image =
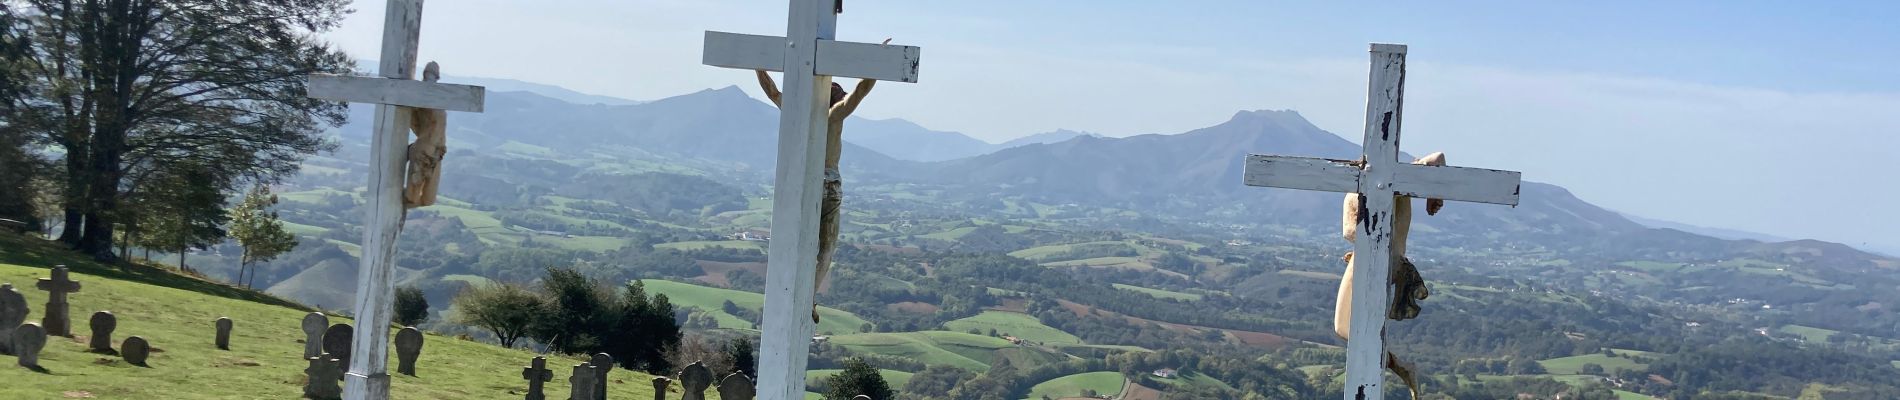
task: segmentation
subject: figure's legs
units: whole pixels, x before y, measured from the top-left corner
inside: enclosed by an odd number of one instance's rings
[[[824,192],[820,206],[819,248],[816,266],[816,274],[814,291],[823,286],[831,264],[831,257],[837,244],[839,232],[839,214],[842,197],[840,173],[834,168],[826,168],[823,186]],[[815,302],[812,314],[815,324],[819,319]]]
[[[1352,309],[1351,303],[1353,292],[1352,288],[1356,269],[1353,260],[1353,253],[1349,252],[1343,257],[1347,265],[1337,292],[1334,322],[1336,335],[1343,339],[1349,339],[1350,318]]]

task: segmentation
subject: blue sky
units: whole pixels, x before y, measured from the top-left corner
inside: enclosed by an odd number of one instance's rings
[[[1175,133],[1219,123],[1240,109],[1295,109],[1321,127],[1356,141],[1363,117],[1368,41],[1410,45],[1405,147],[1411,152],[1446,151],[1457,164],[1525,171],[1526,179],[1563,185],[1590,202],[1633,214],[1700,225],[1821,239],[1900,252],[1900,218],[1890,209],[1900,188],[1900,105],[1900,2],[1512,2],[1442,1],[1390,4],[1254,1],[848,1],[840,22],[840,39],[873,42],[892,36],[895,43],[924,46],[921,83],[881,85],[859,114],[875,118],[901,118],[995,142],[1060,128],[1119,135]],[[703,30],[782,35],[786,2],[747,0],[588,0],[548,1],[458,0],[429,2],[425,10],[422,59],[440,61],[449,75],[513,78],[632,99],[653,99],[733,84],[755,93],[750,74],[698,65]],[[364,1],[345,27],[326,36],[361,58],[376,58],[383,4]]]

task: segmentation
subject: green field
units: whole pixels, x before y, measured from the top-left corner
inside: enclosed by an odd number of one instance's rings
[[[894,389],[900,389],[905,386],[914,374],[907,372],[892,370],[880,369],[879,374],[888,385]],[[840,369],[822,369],[818,370],[807,370],[806,377],[807,386],[814,386],[825,379],[844,371]]]
[[[1020,313],[997,311],[984,311],[978,315],[943,323],[946,329],[957,332],[968,332],[972,330],[986,333],[993,329],[1000,334],[1009,335],[1032,342],[1041,343],[1082,343],[1078,337],[1042,323],[1035,317]]]
[[[764,251],[763,242],[751,241],[729,240],[725,241],[696,241],[678,242],[658,244],[653,247],[658,248],[666,248],[684,251],[721,247],[737,249],[753,249]]]
[[[1042,261],[1051,257],[1074,250],[1079,247],[1104,247],[1113,246],[1128,247],[1127,242],[1117,241],[1097,241],[1093,242],[1049,245],[1030,248],[1007,253],[1011,256],[1036,261]]]
[[[1559,375],[1570,375],[1581,374],[1580,370],[1584,364],[1596,364],[1602,367],[1606,373],[1613,371],[1619,368],[1638,371],[1647,369],[1648,365],[1638,363],[1627,357],[1610,357],[1600,354],[1585,355],[1557,358],[1539,361],[1540,365],[1550,374]]]
[[[292,303],[264,295],[178,275],[153,267],[137,266],[109,268],[75,258],[72,254],[23,237],[0,233],[0,282],[12,282],[32,307],[29,321],[40,321],[46,292],[34,289],[30,283],[49,274],[41,265],[66,264],[74,269],[72,277],[84,286],[70,297],[76,339],[51,338],[40,358],[45,374],[11,366],[13,358],[5,358],[10,368],[0,368],[0,399],[96,398],[101,399],[280,399],[299,397],[307,363],[299,359],[303,350],[300,322],[306,311],[288,306]],[[417,366],[418,377],[394,374],[392,391],[404,398],[518,398],[526,385],[519,379],[521,368],[536,354],[430,334]],[[92,311],[110,310],[119,318],[114,342],[135,334],[148,340],[154,348],[147,367],[130,366],[118,357],[86,353],[87,321]],[[214,319],[229,316],[235,323],[230,351],[217,350],[212,343]],[[610,385],[613,398],[652,398],[652,386],[641,384]],[[646,382],[653,377],[616,368],[611,379],[628,382]],[[582,360],[551,356],[552,366],[572,366]],[[566,373],[557,373],[549,388],[567,386]],[[332,323],[349,322],[341,317],[331,317]]]
[[[1101,395],[1118,396],[1126,380],[1122,376],[1119,372],[1107,371],[1099,371],[1063,376],[1034,385],[1028,397],[1029,399],[1075,397],[1081,397],[1084,390],[1092,390]]]
[[[985,336],[943,331],[884,333],[869,333],[831,336],[830,342],[853,351],[910,358],[929,365],[947,365],[979,372],[987,370],[995,350],[1013,346],[1008,341]]]
[[[714,316],[721,328],[736,329],[757,329],[750,322],[722,311],[723,302],[730,300],[737,306],[757,312],[762,312],[763,294],[703,286],[672,281],[653,279],[641,280],[649,294],[666,294],[670,302],[677,307],[688,307],[697,308]],[[866,321],[851,313],[841,310],[820,306],[819,311],[821,320],[816,329],[817,334],[839,334],[860,332]]]
[[[1117,283],[1111,285],[1118,289],[1127,290],[1145,294],[1158,298],[1188,301],[1200,301],[1204,296],[1200,294],[1177,292],[1159,289],[1148,288],[1139,286],[1121,284]]]
[[[1779,332],[1791,334],[1800,336],[1809,343],[1827,343],[1827,338],[1839,332],[1838,331],[1804,326],[1800,325],[1783,325],[1776,330]]]

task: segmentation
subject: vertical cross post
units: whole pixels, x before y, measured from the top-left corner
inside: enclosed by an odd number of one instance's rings
[[[482,87],[414,81],[423,0],[389,0],[387,4],[378,79],[315,74],[310,76],[307,88],[309,97],[330,100],[377,103],[366,197],[364,232],[354,313],[357,323],[353,337],[364,339],[353,342],[349,357],[349,371],[346,375],[345,398],[351,400],[384,400],[388,398],[389,378],[387,373],[388,337],[394,296],[393,274],[397,238],[401,230],[405,210],[403,199],[411,107],[474,112],[482,111],[484,92]]]
[[[1416,165],[1398,161],[1407,46],[1390,44],[1372,44],[1371,63],[1363,144],[1363,162],[1250,154],[1245,162],[1245,185],[1353,193],[1362,197],[1354,249],[1354,274],[1348,332],[1346,400],[1382,400],[1386,354],[1383,333],[1391,298],[1390,270],[1395,261],[1393,243],[1394,211],[1398,201],[1410,201],[1414,197],[1513,205],[1518,204],[1519,172],[1457,167]]]
[[[832,75],[916,83],[920,52],[916,47],[834,41],[836,24],[836,0],[791,0],[786,37],[707,32],[702,63],[714,66],[784,72],[772,214],[763,325],[760,345],[759,394],[762,400],[803,399],[806,366],[814,324],[808,316],[814,304],[818,242],[818,213],[826,147]]]

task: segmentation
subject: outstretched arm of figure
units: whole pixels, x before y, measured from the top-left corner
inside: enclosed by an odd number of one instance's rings
[[[830,110],[830,117],[835,121],[840,121],[847,117],[852,113],[875,86],[876,80],[870,79],[861,79],[856,86],[856,89],[847,95],[846,99],[833,106]],[[892,40],[888,38],[881,43],[886,45]]]
[[[776,83],[765,70],[756,70],[757,78],[762,89],[770,101],[776,106],[781,106],[781,94]]]
[[[1436,166],[1443,166],[1447,165],[1446,156],[1441,152],[1435,152],[1418,159],[1413,163],[1417,165]],[[1427,198],[1427,209],[1428,215],[1434,215],[1441,210],[1445,203],[1443,199],[1431,199]]]

